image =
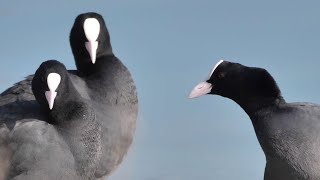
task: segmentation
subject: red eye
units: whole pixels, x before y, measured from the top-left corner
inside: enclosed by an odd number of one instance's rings
[[[218,74],[218,78],[221,79],[225,77],[225,73],[221,72],[219,73]]]

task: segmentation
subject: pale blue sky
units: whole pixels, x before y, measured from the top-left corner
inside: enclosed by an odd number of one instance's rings
[[[104,15],[110,34],[114,52],[128,67],[132,73],[137,84],[140,102],[140,116],[135,141],[127,157],[110,180],[179,180],[212,179],[231,180],[235,179],[252,180],[262,179],[263,175],[265,160],[249,119],[242,109],[232,101],[218,96],[207,96],[192,100],[186,98],[193,86],[206,77],[216,62],[221,59],[237,62],[250,66],[264,67],[274,76],[287,101],[305,101],[320,103],[320,60],[320,10],[320,2],[315,0],[306,1],[290,0],[249,1],[223,0],[137,0],[133,1],[105,0],[80,1],[76,0],[37,1],[33,0],[25,1],[12,0],[0,2],[0,53],[0,91],[4,90],[27,75],[34,73],[39,64],[48,59],[56,59],[62,62],[70,69],[75,68],[68,40],[69,33],[75,17],[80,13],[94,11]]]

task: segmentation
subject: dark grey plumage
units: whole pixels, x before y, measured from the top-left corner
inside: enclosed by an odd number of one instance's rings
[[[69,82],[68,88],[63,97],[56,96],[55,108],[51,111],[48,110],[48,106],[42,99],[42,109],[35,100],[30,87],[32,76],[27,77],[27,79],[18,83],[1,94],[0,99],[0,169],[0,179],[95,179],[94,174],[100,161],[101,153],[101,129],[99,123],[96,121],[93,109],[80,96],[70,80],[73,79],[75,83],[82,81],[74,78],[77,76],[66,73],[67,80],[63,80],[62,83]],[[33,82],[40,81],[42,84],[44,78],[36,74]],[[34,88],[38,92],[37,96],[45,90]],[[48,62],[59,63],[55,61],[49,61],[43,64],[48,64]]]
[[[259,68],[247,67],[240,64],[224,61],[218,63],[207,81],[200,84],[191,92],[190,97],[197,97],[206,94],[214,94],[229,98],[233,100],[242,107],[249,116],[255,129],[256,135],[265,154],[267,163],[266,164],[264,180],[320,180],[320,106],[315,104],[307,103],[289,103],[285,102],[277,85],[273,78],[266,70]]]
[[[122,63],[113,53],[111,47],[109,34],[102,16],[96,13],[85,13],[79,15],[75,21],[70,34],[70,42],[73,54],[75,58],[79,76],[85,81],[89,98],[96,113],[97,119],[101,119],[102,135],[102,156],[99,168],[96,173],[96,177],[107,176],[121,163],[133,140],[138,110],[138,100],[135,85],[130,73],[126,67]],[[85,45],[89,40],[86,36],[84,30],[84,22],[88,19],[96,19],[100,26],[99,34],[97,38],[98,46],[96,52],[96,59],[92,60],[92,57]]]
[[[128,70],[112,52],[109,36],[103,20],[101,16],[95,13],[86,13],[78,16],[71,31],[70,38],[71,45],[78,69],[77,71],[69,71],[70,80],[81,97],[86,100],[87,104],[94,109],[97,119],[101,126],[102,138],[102,155],[99,167],[95,174],[95,178],[102,178],[110,174],[122,161],[132,142],[137,117],[138,107],[138,102],[136,88]],[[4,134],[4,138],[0,140],[1,146],[4,150],[0,150],[0,153],[7,155],[7,142],[12,141],[7,136],[11,129],[15,127],[16,122],[25,121],[25,119],[31,119],[31,121],[39,121],[42,126],[46,125],[42,130],[53,129],[52,125],[43,122],[47,122],[50,120],[39,113],[39,107],[34,98],[31,89],[31,75],[27,79],[20,82],[0,95],[0,120],[1,126],[0,133]],[[98,38],[99,42],[96,56],[97,60],[95,64],[92,64],[90,57],[85,47],[86,38],[84,35],[83,24],[86,17],[92,17],[99,20],[101,31]],[[72,157],[72,152],[66,153],[62,153],[68,145],[63,140],[64,144],[61,148],[61,152],[56,154],[63,154],[67,157],[61,156],[63,161]],[[68,170],[76,165],[72,164],[66,168],[66,172],[76,172],[76,169]],[[73,176],[71,173],[64,176],[71,180]],[[30,139],[35,139],[35,142],[31,141],[33,143],[37,143],[36,139],[37,133]],[[24,172],[30,172],[26,163]],[[35,125],[28,128],[31,130],[38,127]],[[15,159],[19,163],[23,157]],[[55,173],[52,170],[52,180]],[[57,134],[55,128],[52,133]],[[38,158],[35,153],[34,158]],[[55,169],[59,172],[59,167]],[[55,138],[54,142],[59,140]],[[17,152],[11,152],[12,155]],[[5,162],[3,166],[8,165]],[[10,170],[12,173],[16,170]],[[13,161],[10,158],[9,162]],[[18,149],[19,151],[24,149]]]
[[[4,92],[0,96],[0,168],[0,179],[73,179],[75,180],[80,178],[76,173],[74,161],[69,161],[74,158],[66,142],[64,142],[55,127],[43,120],[47,120],[46,116],[40,112],[39,104],[35,100],[31,88],[31,83],[32,77],[30,76],[25,80],[18,83]]]
[[[75,88],[64,65],[57,61],[52,60],[42,63],[36,72],[32,82],[32,89],[35,96],[45,114],[48,115],[49,122],[54,125],[54,126],[68,145],[71,152],[74,158],[77,172],[82,179],[95,179],[94,174],[100,161],[101,153],[101,128],[96,118],[94,110],[90,106],[85,99],[83,99]],[[50,92],[50,84],[56,84],[56,79],[48,79],[52,75],[58,76],[61,80],[55,91],[57,92],[52,109],[51,111],[47,103],[51,101],[44,94]]]

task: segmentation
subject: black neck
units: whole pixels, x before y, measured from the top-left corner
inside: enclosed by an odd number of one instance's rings
[[[65,80],[65,88],[64,92],[57,91],[58,94],[55,100],[54,105],[52,110],[47,109],[49,116],[50,122],[53,124],[57,124],[64,123],[64,121],[68,121],[73,120],[69,118],[72,112],[76,110],[76,105],[79,103],[77,103],[81,97],[70,80],[69,79],[69,78]],[[74,110],[71,109],[73,108]]]
[[[251,119],[252,120],[258,118],[259,114],[259,113],[263,113],[263,111],[278,107],[281,104],[285,103],[285,101],[282,96],[278,96],[280,97],[260,97],[244,99],[240,99],[234,100],[236,103],[240,105],[242,109],[246,112]]]
[[[84,76],[88,76],[93,74],[104,70],[106,65],[110,64],[110,62],[116,57],[112,54],[104,54],[106,55],[101,55],[97,56],[95,64],[93,64],[90,58],[91,57],[83,56],[78,56],[80,57],[75,56],[76,60],[76,64],[79,75]]]

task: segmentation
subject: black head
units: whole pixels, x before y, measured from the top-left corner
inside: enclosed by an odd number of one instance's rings
[[[103,17],[99,14],[92,12],[88,12],[90,13],[85,13],[81,14],[76,17],[75,21],[70,33],[70,43],[77,67],[79,71],[84,71],[88,68],[92,67],[99,58],[101,56],[113,56],[112,49],[110,42],[110,37],[106,26]]]
[[[69,84],[68,73],[64,65],[58,61],[54,60],[50,60],[43,62],[37,70],[32,81],[32,90],[37,101],[43,109],[48,111],[54,108],[65,100],[69,95],[67,94],[69,89]]]
[[[213,69],[209,76],[208,80],[199,84],[194,88],[189,97],[192,98],[198,97],[202,95],[209,94],[213,94],[220,95],[232,99],[237,102],[241,102],[253,100],[258,99],[271,99],[282,98],[281,93],[274,79],[265,69],[245,66],[238,63],[234,63],[220,60]]]

